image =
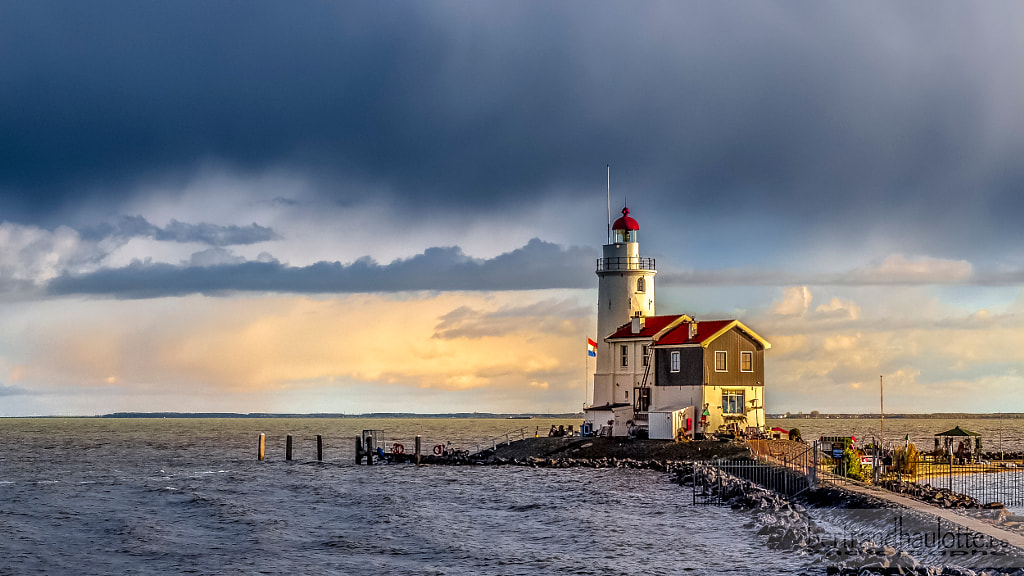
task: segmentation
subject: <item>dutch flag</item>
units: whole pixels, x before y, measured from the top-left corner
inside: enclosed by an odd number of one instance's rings
[[[590,357],[596,357],[597,343],[588,337],[587,342],[587,352]]]

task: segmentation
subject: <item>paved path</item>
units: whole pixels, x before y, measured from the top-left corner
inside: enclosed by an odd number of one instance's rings
[[[851,483],[841,485],[841,488],[855,492],[887,500],[911,509],[936,516],[974,531],[985,534],[1024,551],[1024,536],[1003,529],[975,518],[957,513],[950,509],[941,508],[876,487]]]

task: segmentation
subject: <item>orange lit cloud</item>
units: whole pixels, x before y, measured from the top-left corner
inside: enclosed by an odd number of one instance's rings
[[[35,341],[47,344],[35,347],[27,371],[40,383],[99,387],[114,386],[137,392],[172,386],[179,392],[231,394],[288,389],[341,388],[354,383],[379,385],[383,401],[389,385],[446,391],[479,389],[530,390],[532,395],[575,390],[583,398],[582,341],[592,320],[586,310],[570,298],[553,300],[543,293],[445,293],[399,297],[365,295],[325,298],[276,296],[223,299],[196,297],[162,300],[159,307],[137,302],[86,301],[77,304],[78,313],[58,326],[32,326]],[[577,409],[576,402],[564,406],[565,411]]]

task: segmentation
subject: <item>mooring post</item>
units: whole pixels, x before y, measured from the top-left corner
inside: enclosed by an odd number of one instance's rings
[[[415,438],[415,449],[416,465],[418,468],[421,464],[421,436],[417,435]]]
[[[260,433],[258,441],[258,460],[262,461],[265,457],[265,433]]]
[[[361,437],[357,435],[355,438],[355,461],[356,465],[360,465],[362,458],[362,441]]]
[[[286,436],[286,460],[292,460],[292,454],[293,438],[290,434]]]
[[[365,448],[367,463],[367,465],[372,465],[374,460],[374,456],[373,437],[369,435],[365,440]]]
[[[322,435],[316,435],[317,445],[317,460],[322,462],[323,458],[323,448]]]

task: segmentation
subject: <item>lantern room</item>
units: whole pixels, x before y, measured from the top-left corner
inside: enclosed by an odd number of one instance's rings
[[[612,226],[613,234],[613,242],[617,243],[624,242],[637,242],[637,234],[639,227],[637,221],[629,216],[629,210],[627,206],[622,209],[622,217],[616,220]]]

